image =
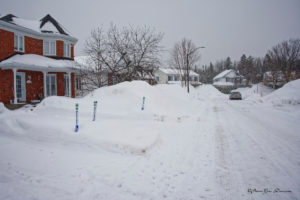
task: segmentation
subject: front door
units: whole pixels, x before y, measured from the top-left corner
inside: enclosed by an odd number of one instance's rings
[[[17,72],[16,75],[16,93],[18,102],[25,102],[26,100],[26,89],[25,76],[25,72]]]

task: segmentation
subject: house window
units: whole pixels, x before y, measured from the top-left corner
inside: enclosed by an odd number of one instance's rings
[[[46,88],[47,96],[52,96],[57,95],[57,87],[56,74],[47,74],[46,79]]]
[[[55,56],[56,54],[56,41],[44,41],[43,44],[43,49],[44,55],[50,55]]]
[[[157,75],[155,78],[156,82],[159,82],[159,77]]]
[[[175,77],[175,81],[179,81],[179,76],[177,74]]]
[[[69,57],[70,59],[71,55],[71,44],[64,42],[64,57]]]
[[[81,90],[82,89],[81,78],[78,76],[76,76],[75,79],[75,84],[76,90]]]
[[[198,77],[194,77],[194,81],[197,82],[198,82]]]
[[[114,85],[118,83],[117,80],[117,78],[116,77],[112,77],[112,84]]]
[[[168,81],[173,81],[173,76],[168,76]]]
[[[17,51],[24,52],[24,36],[16,34],[14,36],[14,50]]]
[[[65,91],[64,95],[67,96],[69,96],[69,91],[70,93],[69,88],[69,82],[70,84],[69,80],[69,76],[70,75],[66,74],[64,76],[64,93]]]

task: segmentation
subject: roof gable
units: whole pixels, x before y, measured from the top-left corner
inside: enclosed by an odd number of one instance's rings
[[[40,29],[42,29],[44,25],[48,23],[49,22],[51,22],[56,29],[57,29],[60,34],[63,34],[68,35],[61,26],[51,15],[47,14],[45,17],[40,20],[41,24],[40,25]],[[52,30],[41,30],[41,32],[52,32]]]
[[[23,19],[11,14],[9,14],[0,18],[0,20],[19,26],[29,29],[33,30],[40,33],[46,33],[61,34],[69,36],[70,35],[62,26],[62,25],[57,22],[52,16],[48,14],[40,20],[31,20]]]
[[[235,72],[235,70],[231,69],[227,70],[226,70],[220,73],[213,78],[213,80],[215,80],[221,78],[225,76],[231,72]]]

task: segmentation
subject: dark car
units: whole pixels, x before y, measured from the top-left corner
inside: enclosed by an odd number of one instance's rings
[[[233,93],[232,91],[229,97],[230,100],[242,100],[242,96],[240,92],[234,91]]]

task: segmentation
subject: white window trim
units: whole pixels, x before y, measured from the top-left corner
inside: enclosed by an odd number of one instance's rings
[[[70,79],[69,74],[64,74],[64,96],[69,97],[70,97],[70,82],[69,77]],[[67,88],[65,84],[66,82],[66,78],[67,80]]]
[[[56,40],[43,40],[43,55],[50,56],[56,56],[57,52],[56,51],[57,46],[56,48]],[[48,46],[49,53],[48,54],[44,51],[45,49],[45,43],[48,42],[49,44],[49,48]],[[51,45],[50,45],[53,41],[55,45],[54,50],[54,54],[51,54]]]
[[[14,33],[14,51],[21,52],[25,52],[25,38],[23,34],[18,33]],[[19,50],[20,48],[19,43],[20,45],[19,40],[20,36],[21,37],[23,38],[22,43],[23,46],[23,50]],[[15,36],[17,36],[18,42],[17,49],[15,49]]]
[[[46,76],[46,78],[47,76],[49,80],[50,80],[53,75],[55,78],[55,83],[54,81],[55,85],[55,92],[56,94],[52,94],[51,87],[51,82],[48,86],[46,82],[46,89],[47,91],[48,87],[50,87],[49,90],[49,94],[50,92],[49,96],[46,91],[46,93],[47,97],[52,96],[57,96],[57,92],[58,92],[57,89],[57,78],[56,74],[48,74],[47,72]]]
[[[64,57],[71,58],[71,48],[72,44],[68,42],[64,41],[64,48],[63,46],[64,50]],[[67,50],[65,47],[68,46],[69,53],[68,51],[68,54],[66,50]]]

